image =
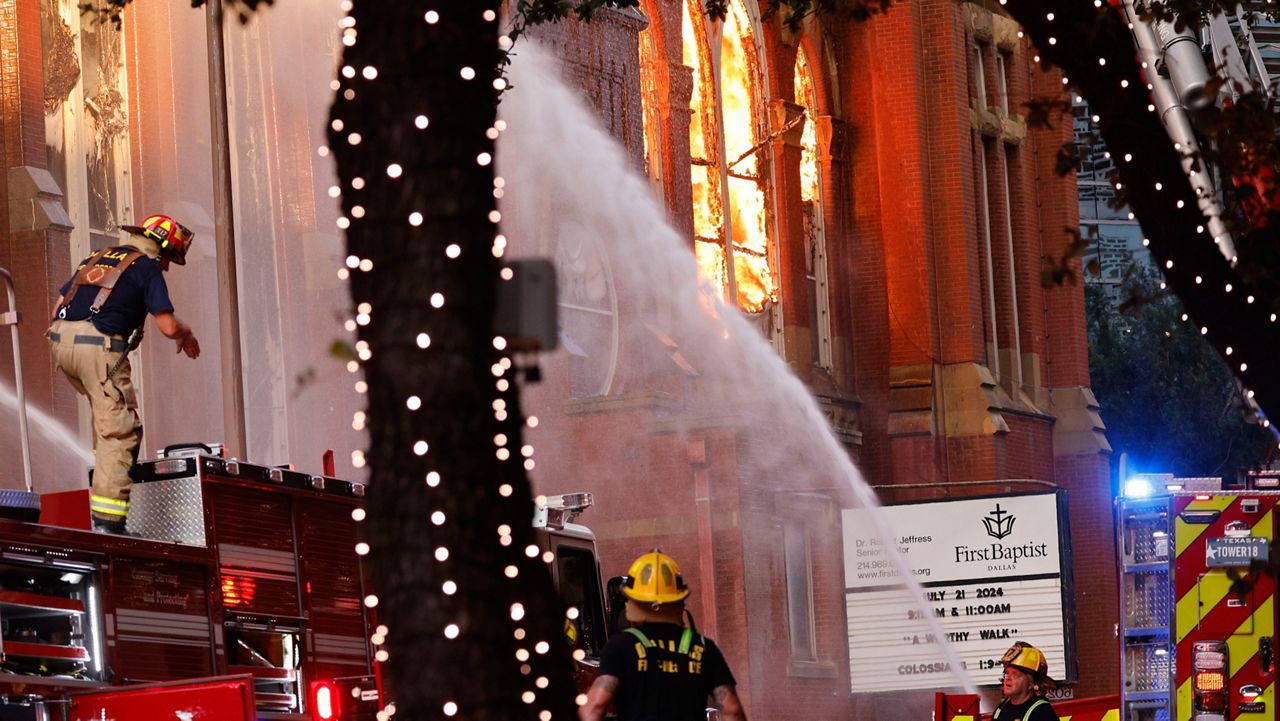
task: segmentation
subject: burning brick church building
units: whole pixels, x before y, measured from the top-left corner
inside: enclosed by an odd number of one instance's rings
[[[651,190],[714,299],[698,312],[714,315],[733,305],[817,402],[832,435],[884,503],[985,496],[1051,486],[1066,490],[1071,543],[1063,575],[1074,575],[1066,631],[1076,642],[1062,670],[1078,697],[1115,692],[1118,675],[1109,452],[1089,382],[1081,285],[1042,283],[1046,261],[1063,262],[1077,222],[1075,179],[1056,174],[1057,150],[1073,138],[1069,114],[1029,123],[1028,101],[1065,98],[1061,75],[1040,68],[1034,49],[996,3],[910,0],[863,21],[817,16],[790,30],[751,0],[733,0],[723,21],[706,18],[698,0],[641,0],[638,10],[601,10],[590,24],[566,22],[535,33],[558,54],[565,79],[580,90]],[[597,504],[584,519],[599,538],[604,575],[616,575],[641,551],[657,545],[680,560],[698,625],[724,648],[753,719],[845,718],[870,711],[877,697],[859,692],[850,661],[842,509],[856,504],[846,486],[828,477],[790,483],[789,467],[805,459],[762,460],[787,434],[763,421],[751,427],[700,405],[708,373],[667,323],[646,322],[641,334],[619,330],[636,312],[622,291],[618,263],[560,253],[562,348],[546,359],[547,381],[533,391],[527,407],[557,438],[540,447],[534,480],[541,492],[591,490]],[[0,148],[8,178],[0,203],[0,261],[18,280],[28,401],[53,424],[84,432],[83,410],[48,358],[41,325],[74,263],[138,214],[162,209],[180,216],[205,241],[213,237],[206,95],[203,16],[171,2],[137,0],[118,27],[94,23],[73,0],[0,0]],[[323,447],[361,448],[355,379],[326,354],[347,315],[332,169],[320,149],[341,14],[327,3],[297,0],[227,30],[232,134],[244,338],[248,455],[266,463],[318,456]],[[221,429],[217,347],[211,342],[196,374],[155,343],[137,360],[148,449],[192,439],[187,428]],[[212,339],[218,326],[212,241],[171,284],[179,312]],[[83,469],[75,458],[45,483],[59,490],[82,484]],[[173,378],[183,378],[183,393],[167,393]]]

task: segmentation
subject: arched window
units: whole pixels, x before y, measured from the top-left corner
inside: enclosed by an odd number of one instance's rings
[[[749,18],[740,2],[731,3],[724,23],[710,29],[700,1],[686,0],[683,27],[683,62],[693,69],[694,85],[691,101],[690,142],[695,247],[700,274],[747,313],[761,313],[777,300],[777,284],[766,221],[766,179],[768,170],[762,150],[760,84],[763,80]]]
[[[802,46],[798,51],[795,69],[795,101],[804,108],[806,119],[801,139],[802,153],[800,170],[801,194],[806,246],[806,274],[812,363],[830,371],[833,364],[832,357],[826,238],[822,201],[821,169],[819,163],[816,125],[818,116],[817,99],[814,84],[813,70],[805,50]]]

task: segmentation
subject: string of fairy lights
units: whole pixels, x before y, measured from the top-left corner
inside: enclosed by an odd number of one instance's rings
[[[1280,428],[1275,428],[1255,401],[1255,391],[1247,386],[1250,364],[1241,358],[1229,340],[1212,336],[1208,324],[1197,324],[1200,335],[1211,342],[1242,382],[1241,389],[1248,406],[1257,413],[1261,425],[1270,431],[1275,439],[1280,443]],[[1165,206],[1162,210],[1190,226],[1194,225],[1196,238],[1207,237],[1204,219],[1198,203],[1190,203],[1178,196],[1183,188],[1166,185],[1161,179],[1146,177],[1156,195]],[[1236,301],[1244,294],[1244,304],[1258,320],[1275,329],[1278,318],[1276,313],[1263,311],[1254,295],[1240,292],[1231,280],[1231,273],[1218,272],[1217,287],[1221,288],[1219,299]],[[1174,259],[1165,259],[1163,270],[1166,279],[1176,273],[1191,281],[1189,288],[1206,296],[1216,292],[1205,277],[1214,270],[1210,267],[1193,270],[1175,267]],[[1204,187],[1196,182],[1199,162],[1196,149],[1173,142],[1173,149],[1178,156],[1189,184],[1185,190],[1191,190],[1198,200],[1204,193]],[[1146,112],[1155,115],[1158,110],[1150,94],[1156,90],[1150,82],[1133,82],[1122,76],[1118,81],[1119,91],[1124,94],[1137,92],[1144,94],[1137,104],[1145,107]],[[1041,12],[1049,32],[1042,39],[1051,48],[1058,47],[1057,26],[1059,19],[1053,11],[1044,11],[1044,4],[1034,4],[1032,12]],[[1146,159],[1137,157],[1131,152],[1125,152],[1119,157],[1121,170],[1133,177],[1140,177],[1136,171]],[[1239,259],[1233,252],[1225,252],[1231,246],[1223,236],[1215,236],[1211,239],[1228,264],[1228,269],[1234,269]],[[1133,47],[1115,47],[1110,50],[1118,54],[1112,67],[1124,68],[1123,63],[1133,58]],[[1092,0],[1095,13],[1118,12],[1115,3]],[[1118,172],[1111,181],[1119,197],[1125,187]],[[1137,58],[1144,76],[1155,72],[1143,58]],[[1101,69],[1108,66],[1108,57],[1101,55],[1093,59]],[[1089,118],[1093,125],[1101,127],[1103,118],[1094,112]],[[1062,86],[1072,86],[1071,81],[1063,69]],[[1184,313],[1179,317],[1183,322],[1194,323],[1189,314]],[[1142,246],[1151,248],[1150,237],[1142,237]],[[1161,290],[1168,290],[1168,283],[1163,278],[1158,285]],[[1060,53],[1081,52],[1077,46],[1071,50],[1059,49]],[[1133,23],[1124,20],[1130,34],[1134,31]],[[1037,64],[1041,64],[1041,55],[1035,54],[1033,58]],[[1127,217],[1132,221],[1136,215],[1130,210]],[[1002,6],[1009,6],[1009,0],[999,0]],[[1112,160],[1111,152],[1106,152],[1105,157]],[[1061,58],[1055,64],[1064,67]],[[1061,32],[1071,32],[1066,27]]]
[[[519,594],[528,591],[529,584],[509,583],[512,593],[508,613],[518,645],[514,657],[528,686],[517,690],[520,702],[533,707],[552,682],[546,674],[534,674],[533,657],[544,657],[551,651],[553,638],[533,638],[526,622],[527,604]],[[500,354],[488,370],[493,379],[494,396],[489,408],[498,425],[516,420],[505,396],[515,391],[514,376],[518,371],[503,336],[494,336],[491,347]],[[362,83],[373,83],[380,77],[379,67],[344,64],[330,86],[335,93],[335,103],[356,101]],[[492,439],[495,458],[501,463],[519,461],[525,472],[535,469],[534,445],[522,442],[517,449],[506,433],[496,433]],[[496,205],[508,189],[505,179],[494,173],[492,193],[494,205],[486,216],[495,229],[489,251],[496,260],[504,257],[509,242],[498,229],[503,217]],[[338,23],[342,45],[349,50],[357,46],[358,32],[353,0],[341,0],[342,17]],[[474,161],[478,167],[490,167],[494,161],[493,148],[507,124],[499,119],[482,131],[487,149],[475,154]],[[351,253],[337,271],[339,280],[350,281],[355,273],[371,273],[374,261]],[[394,630],[384,623],[378,625],[369,639],[378,663],[386,663],[391,656],[386,642]],[[342,118],[334,117],[331,122],[332,137],[351,146],[360,146],[364,138],[357,128],[349,128]],[[345,330],[354,333],[371,323],[375,309],[370,302],[358,302],[354,315],[344,321]],[[375,351],[366,340],[358,340],[353,347],[355,357],[347,361],[345,370],[356,376]],[[339,230],[347,231],[366,217],[366,209],[356,201],[335,221]],[[354,177],[348,191],[336,184],[328,190],[330,198],[356,200],[368,184],[365,178]],[[458,640],[468,632],[461,619],[439,619],[439,632],[446,641]],[[517,542],[513,527],[504,523],[496,528],[495,539],[500,548],[508,548]],[[433,492],[444,491],[449,481],[436,469],[425,472],[424,485]],[[551,564],[555,555],[530,542],[522,551],[525,558]],[[427,8],[422,15],[423,28],[431,28],[449,20],[442,8]],[[450,697],[441,702],[440,711],[446,716],[467,715],[463,700]],[[448,598],[466,590],[446,571],[438,591]],[[455,554],[447,543],[440,543],[431,556],[445,570]],[[403,120],[422,134],[432,127],[430,116],[420,113]],[[417,457],[426,457],[433,451],[428,438],[415,439],[407,450]],[[404,413],[424,411],[424,400],[415,394],[403,398]],[[416,347],[424,352],[432,347],[433,339],[425,328],[413,334]],[[388,721],[395,713],[394,700],[380,699],[377,720]],[[406,171],[400,163],[388,162],[382,169],[390,182],[403,177]],[[467,251],[457,242],[445,245],[443,252],[448,261],[460,260]],[[468,83],[481,77],[477,68],[464,64],[457,67],[458,78]],[[438,507],[427,517],[431,526],[442,527],[453,521]],[[516,563],[507,563],[500,572],[508,582],[518,581],[522,570]],[[430,292],[428,306],[439,311],[450,299],[441,291]],[[365,411],[356,411],[351,424],[355,431],[364,431],[370,419]],[[500,75],[491,81],[495,104],[509,83]],[[422,212],[414,210],[401,221],[416,229],[425,222]],[[353,467],[364,468],[368,461],[364,451],[358,449],[350,454]],[[516,490],[510,482],[501,481],[496,490],[501,498],[511,498]],[[509,51],[514,43],[509,36],[497,34],[498,50]],[[380,600],[375,591],[362,598],[367,609],[377,609]],[[370,520],[364,507],[352,510],[352,518],[359,524]],[[366,559],[372,551],[369,544],[360,540],[353,550]],[[353,383],[356,394],[366,395],[370,387],[359,376]],[[499,15],[492,9],[481,10],[484,23],[496,23]],[[500,267],[499,281],[510,281],[514,275],[510,267]],[[552,721],[552,711],[545,707],[538,710],[538,721]],[[524,427],[537,428],[538,418],[532,415],[523,420]],[[578,619],[579,610],[570,606],[565,613],[570,622]],[[577,662],[585,658],[585,651],[579,648],[572,655]],[[330,154],[328,145],[317,149],[321,158]],[[575,700],[578,706],[587,701],[581,693]],[[535,503],[545,507],[546,499],[540,496]]]

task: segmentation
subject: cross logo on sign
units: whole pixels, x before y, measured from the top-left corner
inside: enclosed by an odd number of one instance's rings
[[[988,534],[994,538],[999,539],[1003,539],[1011,534],[1015,518],[1008,512],[1001,509],[998,502],[996,508],[982,519],[984,525]]]

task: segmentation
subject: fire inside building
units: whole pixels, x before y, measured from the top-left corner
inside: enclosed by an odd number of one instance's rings
[[[864,21],[817,16],[793,32],[751,0],[732,0],[724,20],[708,19],[699,0],[642,0],[638,9],[599,11],[590,23],[563,22],[535,32],[660,204],[650,221],[671,226],[709,295],[686,312],[711,318],[734,306],[807,392],[840,452],[889,508],[935,508],[890,516],[977,527],[990,544],[956,551],[951,564],[985,561],[981,575],[993,579],[1034,555],[1052,556],[1063,597],[1044,622],[1057,629],[1051,673],[1078,697],[1114,692],[1119,678],[1109,452],[1089,382],[1081,285],[1042,283],[1046,259],[1063,263],[1078,219],[1075,179],[1055,174],[1057,149],[1073,137],[1070,115],[1030,124],[1028,101],[1066,98],[1060,74],[1039,68],[1034,50],[996,3],[911,0]],[[643,260],[567,240],[603,235],[596,228],[569,228],[557,210],[511,208],[510,217],[557,262],[562,347],[543,359],[546,381],[530,390],[525,411],[539,416],[536,485],[542,492],[591,491],[597,500],[590,516],[605,576],[621,573],[637,552],[657,545],[680,561],[698,626],[725,649],[749,715],[756,718],[844,718],[873,711],[877,693],[924,688],[902,679],[938,672],[944,663],[898,663],[891,648],[921,635],[882,639],[884,679],[857,661],[850,508],[859,505],[837,462],[808,474],[804,440],[715,398],[775,395],[714,373],[676,313],[655,320],[626,268]],[[119,227],[153,211],[172,213],[197,233],[191,263],[170,279],[174,305],[207,342],[196,371],[160,343],[144,344],[135,361],[148,449],[219,434],[223,428],[211,154],[204,16],[181,3],[135,0],[118,26],[83,12],[75,0],[0,0],[0,151],[8,175],[0,204],[0,262],[17,282],[27,403],[35,415],[40,491],[83,488],[89,418],[51,360],[42,334],[60,285],[86,253],[117,242]],[[351,454],[363,444],[357,379],[328,352],[348,317],[343,248],[324,127],[340,36],[338,3],[295,0],[225,27],[239,289],[247,456],[264,464],[319,457],[325,448],[340,448],[339,476],[360,476]],[[1023,622],[988,620],[944,629],[975,681],[993,695],[999,666],[963,654],[970,634],[1001,646],[1033,630]],[[1013,601],[996,597],[970,607],[925,577],[925,601],[946,613],[1003,613]],[[1048,511],[1022,510],[993,495],[1056,490]],[[1055,522],[1060,531],[1044,542],[1015,536]],[[500,147],[499,170],[515,179],[521,161]],[[15,457],[17,440],[7,421],[0,439],[5,457]],[[928,502],[979,502],[967,516]],[[933,534],[913,531],[893,539],[906,548]],[[921,689],[901,696],[925,709],[932,696]],[[2,396],[13,396],[8,362]]]

